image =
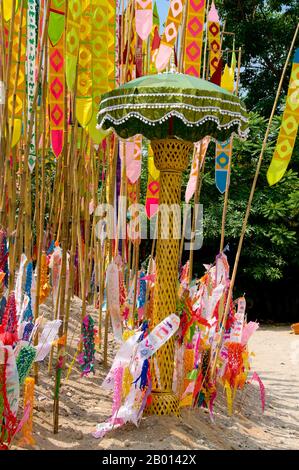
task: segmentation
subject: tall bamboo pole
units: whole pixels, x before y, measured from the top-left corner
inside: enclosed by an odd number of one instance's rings
[[[253,199],[263,159],[264,154],[268,140],[274,115],[276,110],[284,79],[288,64],[295,44],[299,29],[299,24],[298,22],[291,44],[281,76],[276,95],[267,127],[258,161],[249,197],[245,214],[243,221],[242,228],[237,250],[232,274],[229,288],[222,322],[221,332],[216,346],[214,358],[212,358],[212,368],[211,370],[213,376],[216,369],[217,361],[225,328],[226,321],[229,313],[232,296],[233,291],[242,248],[252,204]]]

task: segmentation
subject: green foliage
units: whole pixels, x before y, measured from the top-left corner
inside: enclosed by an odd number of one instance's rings
[[[299,179],[298,174],[295,170],[298,165],[296,158],[298,154],[298,145],[295,150],[291,166],[281,181],[273,187],[269,187],[266,178],[266,173],[273,154],[280,123],[280,118],[276,117],[273,124],[254,198],[241,257],[240,271],[249,279],[273,281],[282,278],[286,269],[291,265],[299,265],[298,235],[299,195]],[[244,142],[235,140],[234,145],[232,170],[226,226],[226,243],[229,243],[232,253],[236,249],[242,225],[250,190],[267,125],[267,120],[256,113],[250,113],[250,138]],[[214,178],[215,152],[214,145],[210,144],[209,154],[207,160],[201,197],[201,202],[204,207],[204,251],[209,254],[211,260],[219,250],[219,243],[221,231],[221,222],[224,196],[220,195],[215,185]],[[200,250],[196,255],[197,264],[202,264],[202,254]],[[188,178],[186,174],[185,183]]]
[[[235,33],[236,47],[242,47],[241,91],[245,98],[248,109],[259,112],[267,117],[269,117],[284,64],[297,24],[299,16],[299,0],[292,0],[285,2],[274,0],[248,0],[244,1],[228,0],[216,1],[222,18],[226,20],[225,30]],[[232,48],[232,41],[231,36],[224,36],[223,49]],[[291,65],[290,64],[284,82],[283,87],[284,95],[287,91]],[[299,37],[295,46],[299,48]]]

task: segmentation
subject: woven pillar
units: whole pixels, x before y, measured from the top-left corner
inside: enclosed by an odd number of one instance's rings
[[[154,294],[153,321],[153,328],[170,314],[176,312],[178,274],[179,238],[175,239],[176,234],[173,225],[174,214],[169,212],[169,230],[167,239],[167,227],[162,223],[161,214],[159,211],[158,233],[156,259],[156,269],[157,273]],[[179,205],[181,201],[181,186],[182,172],[187,168],[190,154],[193,148],[193,143],[173,139],[153,140],[151,144],[154,155],[155,165],[160,171],[160,190],[159,205]],[[173,413],[179,415],[179,405],[178,398],[172,393],[172,386],[174,366],[174,336],[154,355],[158,366],[156,371],[152,360],[152,403],[146,411],[150,414],[165,415]]]

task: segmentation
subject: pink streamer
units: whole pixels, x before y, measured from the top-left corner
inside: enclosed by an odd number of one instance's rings
[[[137,9],[135,17],[136,17],[136,31],[139,36],[143,41],[147,40],[148,37],[151,32],[153,24],[153,15],[152,10],[141,10]]]
[[[259,324],[255,322],[249,322],[243,329],[241,343],[243,345],[247,344],[250,338],[253,334],[259,327]]]
[[[261,399],[262,411],[264,414],[265,406],[265,388],[263,383],[259,376],[255,371],[252,376],[251,381],[255,381],[254,380],[258,382],[260,389],[260,395]]]

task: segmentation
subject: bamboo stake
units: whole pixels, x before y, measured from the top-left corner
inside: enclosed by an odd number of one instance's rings
[[[258,178],[263,159],[264,154],[269,136],[274,115],[276,110],[284,79],[287,68],[298,33],[299,29],[299,24],[298,22],[291,44],[281,76],[268,124],[264,138],[255,173],[243,222],[242,228],[237,250],[231,279],[226,302],[222,323],[221,331],[219,339],[217,343],[211,371],[213,376],[216,370],[216,366],[224,332],[224,329],[228,315],[234,286],[240,257],[248,221]]]

